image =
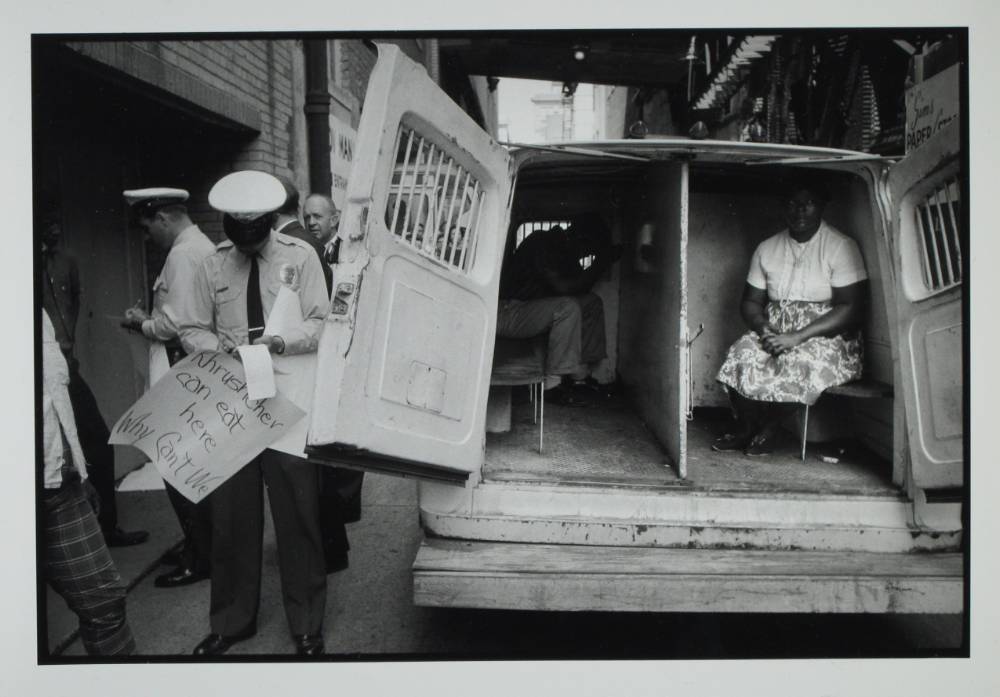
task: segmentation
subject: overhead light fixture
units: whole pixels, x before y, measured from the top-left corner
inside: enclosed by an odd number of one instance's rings
[[[588,46],[584,44],[577,44],[572,47],[573,55],[574,60],[579,61],[583,61],[587,58],[588,52]]]

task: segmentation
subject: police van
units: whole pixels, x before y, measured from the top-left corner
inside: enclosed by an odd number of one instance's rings
[[[366,96],[342,218],[332,309],[322,335],[307,453],[318,462],[418,478],[423,541],[413,564],[414,601],[417,605],[548,610],[877,613],[960,613],[963,609],[964,408],[962,298],[965,217],[958,123],[953,122],[906,158],[894,162],[868,154],[825,148],[683,139],[644,139],[508,150],[493,140],[396,48],[382,45]],[[729,345],[745,331],[738,309],[750,257],[758,242],[783,228],[778,181],[800,174],[821,175],[833,195],[824,218],[857,241],[869,275],[863,380],[832,390],[791,422],[784,447],[766,459],[712,451],[711,442],[725,426],[726,395],[714,378]],[[613,396],[585,410],[544,403],[536,365],[512,380],[495,354],[499,280],[503,264],[526,233],[581,216],[599,216],[624,254],[593,289],[604,302],[608,355],[595,376],[617,388]]]

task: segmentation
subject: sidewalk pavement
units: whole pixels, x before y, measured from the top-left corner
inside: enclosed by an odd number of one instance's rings
[[[147,530],[150,538],[142,544],[129,547],[110,548],[119,572],[130,591],[147,576],[157,571],[160,557],[170,548],[182,539],[180,528],[163,487],[162,481],[150,463],[128,475],[120,483],[116,501],[119,512],[119,525],[126,530]],[[46,586],[48,643],[51,655],[84,655],[77,633],[77,618],[69,609],[62,598],[50,588]]]
[[[412,480],[367,473],[362,494],[363,512],[361,521],[349,525],[350,568],[329,576],[324,633],[328,653],[337,655],[412,653],[444,648],[451,634],[441,626],[437,611],[412,605],[411,565],[421,538],[417,510],[416,483]],[[126,478],[119,489],[118,500],[122,528],[148,530],[151,538],[141,545],[110,550],[128,587],[127,615],[141,655],[189,657],[195,645],[208,633],[209,580],[174,589],[155,588],[153,578],[169,568],[157,563],[162,554],[181,539],[179,527],[164,490],[131,490],[133,482]],[[257,635],[232,647],[227,655],[272,655],[293,657],[294,651],[282,605],[276,547],[270,513],[265,513],[262,583]],[[76,633],[76,619],[59,596],[49,590],[49,645],[65,658],[86,656]]]

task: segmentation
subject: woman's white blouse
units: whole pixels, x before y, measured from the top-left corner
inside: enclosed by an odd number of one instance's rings
[[[746,283],[767,292],[771,301],[791,300],[825,302],[832,299],[832,288],[848,286],[868,278],[861,254],[856,242],[822,220],[818,230],[807,243],[797,243],[786,229],[764,240],[753,253]]]

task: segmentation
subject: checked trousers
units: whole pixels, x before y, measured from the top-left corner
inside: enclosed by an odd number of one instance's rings
[[[135,652],[135,642],[126,618],[126,589],[105,543],[99,524],[77,475],[68,479],[60,488],[45,490],[42,501],[44,514],[42,531],[45,553],[43,561],[45,579],[78,617],[80,636],[88,655],[125,655]]]

